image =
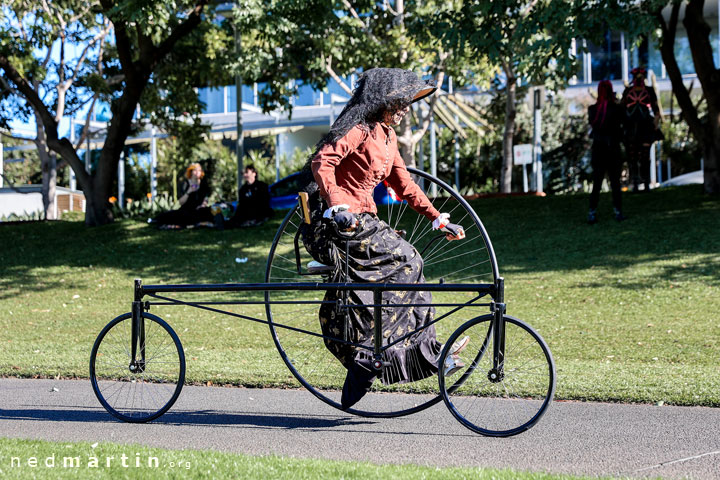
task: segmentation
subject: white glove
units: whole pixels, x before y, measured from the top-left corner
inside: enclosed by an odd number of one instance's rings
[[[349,205],[343,204],[339,205],[336,205],[329,208],[324,211],[323,217],[328,219],[332,219],[337,212],[343,210],[349,210]]]
[[[436,230],[441,229],[446,226],[449,222],[451,216],[447,213],[442,213],[432,222],[432,226],[433,230]]]
[[[432,225],[434,230],[439,230],[442,232],[446,233],[446,237],[448,241],[456,240],[460,240],[465,238],[465,233],[463,228],[461,225],[457,225],[450,223],[450,216],[446,213],[442,213],[439,217],[434,220]]]

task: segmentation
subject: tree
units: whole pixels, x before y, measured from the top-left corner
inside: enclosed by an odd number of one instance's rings
[[[470,82],[481,83],[487,78],[484,74],[490,70],[482,56],[470,55],[468,49],[458,48],[451,52],[445,49],[429,25],[435,21],[437,9],[446,8],[443,1],[403,1],[387,2],[336,0],[302,0],[296,1],[244,0],[236,11],[236,27],[245,33],[242,40],[243,51],[252,53],[242,57],[238,66],[246,82],[264,82],[264,89],[260,93],[260,102],[264,109],[269,110],[277,106],[290,107],[289,97],[297,90],[297,79],[318,89],[324,89],[330,79],[334,79],[351,96],[352,87],[341,78],[378,66],[410,69],[423,76],[432,77],[440,87],[450,74],[458,87]],[[428,101],[429,109],[424,115],[418,110],[414,131],[411,116],[406,116],[399,128],[398,140],[400,150],[407,164],[414,164],[415,147],[428,128],[437,96]]]
[[[98,58],[102,58],[103,44],[110,28],[109,22],[98,24],[89,8],[70,13],[64,11],[63,6],[55,3],[42,2],[36,6],[35,2],[17,1],[12,3],[3,11],[2,38],[14,42],[16,51],[36,48],[43,51],[36,69],[31,68],[27,79],[34,92],[40,92],[46,98],[54,121],[58,124],[66,113],[72,115],[85,105],[90,99],[71,94],[71,88],[86,66],[87,55],[97,46]],[[2,109],[4,114],[0,117],[3,127],[8,128],[9,119],[19,118],[14,113],[19,112],[22,119],[27,120],[31,117],[34,121],[36,133],[34,141],[40,161],[42,176],[42,194],[45,219],[55,219],[55,212],[53,208],[57,175],[57,163],[56,152],[49,150],[41,110],[30,103],[29,108],[21,108],[15,103],[15,108]],[[0,78],[7,103],[11,105],[23,95],[8,82],[8,78],[4,76]],[[72,31],[68,27],[77,22],[90,26],[85,32]],[[73,58],[67,51],[71,42],[81,52]],[[80,139],[81,143],[87,131],[88,115],[86,126]]]
[[[216,71],[212,66],[224,63],[208,61],[214,53],[226,51],[229,37],[211,22],[212,15],[203,17],[208,0],[191,0],[147,2],[136,0],[113,1],[109,0],[90,1],[68,0],[43,3],[48,17],[39,23],[33,13],[35,2],[16,0],[3,7],[0,35],[0,68],[2,72],[4,101],[15,108],[11,112],[34,112],[43,131],[47,147],[70,164],[86,197],[86,225],[101,225],[113,220],[109,201],[111,186],[125,141],[139,125],[133,121],[153,121],[171,129],[196,133],[202,130],[197,117],[200,107],[192,88]],[[60,107],[65,101],[75,108],[88,98],[96,98],[110,103],[112,115],[107,128],[105,142],[95,169],[88,173],[69,139],[60,136],[58,129],[60,120],[65,112]],[[86,57],[77,59],[75,71],[62,64],[63,41],[75,44],[86,44],[111,27],[114,43],[95,41],[95,50],[88,48]],[[54,52],[60,42],[60,62]],[[52,74],[47,67],[52,61],[54,66]],[[137,118],[138,105],[144,113]]]
[[[477,1],[455,2],[448,8],[439,13],[439,19],[434,26],[437,35],[442,38],[446,48],[459,49],[469,49],[475,55],[488,57],[490,64],[500,65],[506,100],[503,142],[503,162],[500,175],[500,192],[511,192],[513,158],[512,151],[516,117],[517,89],[519,80],[553,88],[563,85],[574,72],[576,58],[570,53],[571,41],[578,32],[573,2],[562,0],[535,0],[527,1],[505,0]]]
[[[688,2],[676,1],[672,3],[668,22],[662,14],[663,5],[657,3],[651,6],[649,11],[661,28],[660,51],[675,95],[682,110],[682,115],[694,137],[701,146],[704,160],[704,189],[707,194],[720,195],[720,69],[714,62],[710,33],[711,29],[703,15],[704,0],[692,0]],[[674,48],[677,25],[682,4],[686,4],[683,24],[687,32],[689,44],[697,76],[702,88],[704,101],[707,107],[707,114],[703,117],[691,99],[689,90],[684,83],[676,57]]]

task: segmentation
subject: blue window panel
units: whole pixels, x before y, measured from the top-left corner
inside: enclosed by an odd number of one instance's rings
[[[224,88],[220,87],[214,87],[210,88],[200,88],[198,94],[199,100],[204,103],[203,113],[209,114],[224,113]]]
[[[331,104],[331,94],[333,94],[349,99],[350,96],[335,80],[331,79],[328,84],[323,94],[324,102],[326,104]],[[350,79],[346,77],[342,79],[346,85],[350,86]]]
[[[236,89],[235,85],[226,86],[228,98],[227,112],[236,112]],[[254,104],[254,93],[252,85],[242,85],[242,99],[243,103],[250,104]],[[260,86],[257,88],[260,89]]]
[[[608,30],[602,42],[597,45],[589,41],[587,43],[588,50],[591,55],[592,81],[599,81],[604,79],[611,80],[622,79],[622,58],[620,36],[620,32],[612,32]]]
[[[305,106],[320,105],[320,96],[322,93],[314,90],[311,85],[305,84],[298,86],[298,91],[297,95],[295,99],[295,106]]]
[[[648,54],[648,60],[647,67],[655,74],[657,78],[663,78],[663,63],[657,40],[653,39],[649,41]],[[631,69],[636,65],[631,65],[630,68]]]

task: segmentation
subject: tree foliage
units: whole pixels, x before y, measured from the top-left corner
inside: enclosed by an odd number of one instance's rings
[[[170,0],[150,2],[141,0],[97,1],[61,0],[52,2],[42,1],[46,14],[39,13],[35,2],[15,0],[4,3],[0,16],[0,66],[2,82],[3,121],[36,115],[36,123],[43,127],[48,147],[72,166],[87,201],[86,223],[92,226],[112,221],[109,197],[119,158],[127,138],[150,122],[185,140],[198,141],[204,128],[198,118],[201,108],[193,88],[227,78],[226,63],[232,36],[212,22],[214,15],[206,5],[208,0]],[[105,132],[105,141],[95,169],[88,174],[72,143],[59,132],[60,121],[66,116],[77,112],[91,100],[109,103],[112,115]],[[62,65],[72,45],[88,46],[79,54],[74,55],[74,69]],[[106,29],[112,41],[91,41]]]

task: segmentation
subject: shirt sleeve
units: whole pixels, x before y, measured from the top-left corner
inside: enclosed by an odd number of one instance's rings
[[[395,156],[392,169],[386,180],[392,189],[416,211],[432,221],[438,217],[440,213],[432,204],[420,187],[413,181],[405,165],[404,161],[398,152]]]
[[[337,185],[336,178],[336,169],[342,161],[362,144],[366,137],[365,133],[360,127],[355,126],[343,137],[336,142],[323,145],[313,159],[311,165],[314,178],[318,185],[321,196],[325,199],[329,207],[344,204],[351,204],[352,196]]]

